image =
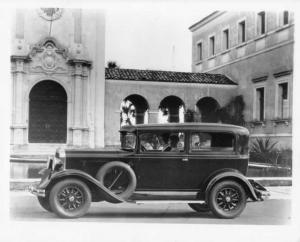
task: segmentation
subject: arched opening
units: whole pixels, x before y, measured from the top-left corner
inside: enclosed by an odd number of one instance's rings
[[[211,97],[204,97],[198,101],[196,105],[200,114],[201,117],[200,118],[201,122],[219,122],[220,119],[219,118],[218,111],[220,107],[219,103],[213,98]]]
[[[31,89],[29,96],[29,136],[28,138],[30,143],[66,143],[67,135],[67,95],[65,89],[61,85],[54,81],[49,80],[45,80],[38,83]]]
[[[184,103],[179,97],[173,96],[168,96],[161,101],[159,107],[159,118],[158,122],[161,123],[183,123],[184,121],[184,114],[185,110]]]
[[[139,124],[148,123],[148,114],[149,106],[147,100],[143,97],[139,95],[135,94],[134,94],[127,97],[122,101],[120,110],[121,112],[121,126],[126,125],[132,125]]]

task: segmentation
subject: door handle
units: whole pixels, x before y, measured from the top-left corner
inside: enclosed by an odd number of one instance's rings
[[[184,162],[188,162],[190,160],[187,158],[183,158],[182,161]]]

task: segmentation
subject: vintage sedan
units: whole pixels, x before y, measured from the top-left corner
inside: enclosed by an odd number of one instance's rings
[[[58,149],[53,157],[49,157],[47,167],[41,172],[42,176],[41,182],[36,186],[30,186],[29,191],[38,196],[38,200],[43,208],[64,218],[74,218],[82,216],[87,212],[92,202],[106,201],[113,203],[129,202],[134,203],[154,203],[167,202],[188,204],[192,209],[200,213],[212,211],[218,218],[233,218],[241,214],[245,207],[247,201],[260,201],[269,194],[266,189],[258,183],[245,177],[248,166],[248,157],[249,133],[246,128],[232,125],[203,123],[186,123],[184,124],[148,124],[129,126],[123,126],[120,131],[121,143],[121,149],[117,150],[93,149]]]

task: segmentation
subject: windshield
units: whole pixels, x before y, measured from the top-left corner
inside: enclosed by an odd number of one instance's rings
[[[124,132],[125,133],[121,133],[121,148],[125,150],[133,150],[135,149],[136,141],[136,135],[132,133]]]

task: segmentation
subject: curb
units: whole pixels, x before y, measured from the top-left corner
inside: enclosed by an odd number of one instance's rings
[[[11,191],[20,191],[24,190],[23,191],[31,185],[38,184],[40,180],[41,179],[14,179],[16,180],[11,180],[10,182],[10,186],[9,186]]]
[[[266,186],[292,186],[292,178],[290,177],[249,177],[247,178],[252,179],[260,183],[261,185]]]

